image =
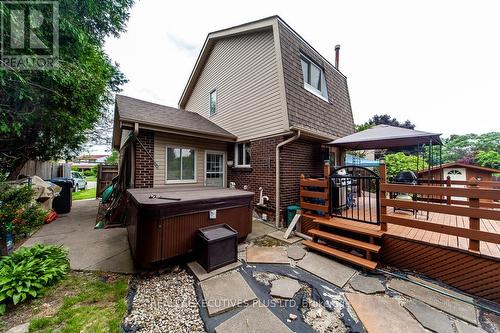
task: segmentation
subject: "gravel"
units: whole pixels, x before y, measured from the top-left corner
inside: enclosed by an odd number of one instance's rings
[[[204,325],[199,313],[194,286],[194,279],[186,270],[176,267],[172,271],[164,273],[160,275],[147,277],[139,277],[132,282],[135,289],[135,293],[130,311],[123,324],[124,332],[205,332]]]

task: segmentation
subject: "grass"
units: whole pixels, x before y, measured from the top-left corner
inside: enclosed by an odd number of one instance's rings
[[[77,192],[73,192],[72,195],[73,200],[77,200],[90,199],[96,198],[96,188],[92,188],[94,189],[82,190]]]
[[[128,277],[120,275],[94,272],[74,272],[69,273],[67,277],[59,283],[46,289],[40,298],[29,300],[14,306],[9,306],[7,313],[0,318],[0,332],[28,321],[30,325],[30,332],[42,333],[53,332],[75,333],[80,332],[91,333],[108,332],[120,332],[120,325],[127,311],[126,297],[128,289]]]
[[[30,321],[30,332],[46,333],[55,331],[64,333],[81,332],[120,332],[120,325],[125,315],[127,308],[125,297],[127,293],[128,285],[128,280],[124,277],[115,278],[108,280],[97,275],[84,276],[72,274],[57,288],[67,291],[67,296],[63,296],[62,304],[55,313],[47,316],[41,316]]]
[[[97,177],[95,176],[89,176],[87,177],[86,175],[85,180],[88,182],[93,182],[97,181]]]

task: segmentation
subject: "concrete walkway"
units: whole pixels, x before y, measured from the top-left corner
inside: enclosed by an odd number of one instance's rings
[[[73,202],[72,211],[68,214],[60,215],[58,219],[52,223],[44,226],[22,245],[27,247],[37,244],[49,244],[62,245],[69,250],[70,265],[73,270],[84,270],[103,271],[121,273],[134,273],[134,268],[127,238],[127,232],[125,228],[104,229],[96,230],[94,228],[99,201],[97,200],[82,200]]]

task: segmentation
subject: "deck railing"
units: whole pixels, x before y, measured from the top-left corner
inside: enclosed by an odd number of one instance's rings
[[[329,211],[329,180],[330,166],[325,164],[322,178],[307,178],[303,175],[301,175],[300,182],[300,206],[302,210],[313,214],[314,215],[327,215]]]
[[[480,181],[472,180],[465,182],[467,189],[442,185],[452,185],[449,181],[445,184],[431,185],[406,185],[386,183],[386,166],[382,164],[380,170],[381,175],[380,196],[381,225],[382,231],[387,231],[388,224],[392,224],[445,234],[469,239],[469,250],[480,251],[480,241],[500,244],[500,234],[480,230],[480,219],[500,220],[500,213],[498,201],[500,201],[500,188],[491,182],[485,182],[486,186]],[[431,221],[424,221],[413,218],[387,214],[388,207],[423,211],[469,217],[469,228],[464,228],[448,225],[438,224]],[[388,193],[407,193],[420,196],[421,200],[408,201],[389,198]],[[464,200],[451,200],[452,197],[466,198]],[[447,198],[439,202],[440,198]]]

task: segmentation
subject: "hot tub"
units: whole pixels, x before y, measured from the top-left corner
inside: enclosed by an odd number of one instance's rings
[[[252,230],[252,206],[253,192],[231,189],[198,187],[196,188],[178,188],[160,189],[156,188],[142,189],[128,189],[127,194],[127,226],[129,243],[134,260],[139,266],[149,267],[157,263],[193,252],[196,248],[196,231],[201,228],[217,224],[227,224],[237,231],[239,240],[243,240]]]

